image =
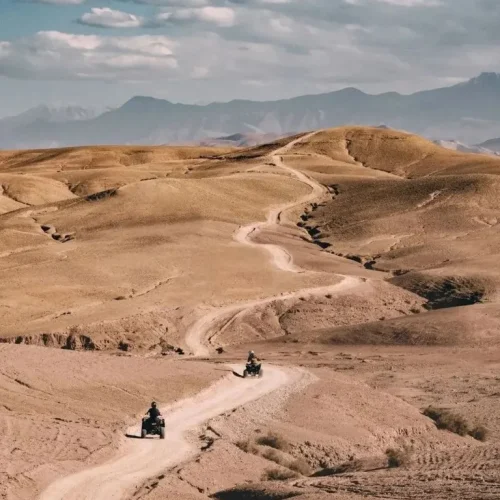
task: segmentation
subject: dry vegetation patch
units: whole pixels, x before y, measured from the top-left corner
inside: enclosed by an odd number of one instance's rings
[[[258,448],[251,440],[247,439],[248,440],[242,440],[235,443],[235,444],[238,448],[246,453],[250,453],[256,455],[260,454],[259,453],[259,449]]]
[[[471,428],[467,420],[462,416],[445,409],[440,409],[432,407],[429,407],[424,410],[423,414],[433,420],[438,428],[443,430],[447,430],[461,436],[469,435],[475,439],[482,441],[487,439],[488,432],[486,428],[482,426],[476,426]]]
[[[284,437],[276,433],[270,432],[267,435],[258,437],[254,440],[249,439],[237,441],[235,445],[244,452],[259,456],[276,464],[282,467],[281,469],[270,469],[265,472],[266,480],[279,480],[278,478],[284,476],[283,479],[288,479],[292,477],[298,477],[299,475],[308,476],[312,474],[312,469],[308,462],[302,457],[296,458],[289,455],[290,445]]]
[[[268,446],[275,449],[283,451],[288,451],[290,447],[288,443],[281,435],[269,432],[266,436],[260,437],[256,439],[257,444],[264,446]]]
[[[387,458],[387,466],[390,468],[394,468],[407,466],[411,461],[412,455],[413,453],[411,448],[405,446],[401,448],[391,448],[387,449],[385,453]]]
[[[296,472],[290,470],[277,468],[272,468],[274,469],[269,469],[265,471],[262,477],[262,480],[267,481],[281,481],[298,478],[301,475]]]

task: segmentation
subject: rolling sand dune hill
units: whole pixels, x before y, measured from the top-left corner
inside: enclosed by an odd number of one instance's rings
[[[349,164],[359,164],[371,170],[379,170],[406,178],[414,178],[438,174],[449,175],[455,173],[484,173],[497,175],[500,170],[500,163],[498,159],[487,155],[474,155],[453,151],[445,150],[432,142],[417,136],[392,130],[366,127],[343,127],[319,132],[309,139],[298,144],[290,151],[295,154],[310,154],[321,155],[331,159]]]
[[[360,262],[367,268],[391,274],[389,282],[419,295],[428,300],[427,307],[434,309],[453,306],[467,305],[482,301],[496,302],[500,280],[497,253],[499,234],[497,230],[498,204],[500,186],[497,175],[500,164],[497,158],[446,151],[423,139],[407,134],[389,130],[358,128],[342,128],[321,132],[298,143],[289,151],[298,155],[286,158],[295,168],[302,168],[332,187],[332,200],[303,213],[301,223],[309,232],[312,238],[328,252]],[[406,320],[417,327],[421,319]],[[319,162],[309,168],[310,157]],[[440,315],[434,315],[432,320],[440,322]]]
[[[40,205],[63,200],[77,198],[66,185],[58,181],[29,175],[0,174],[1,196],[4,201],[6,210],[1,210],[4,213],[29,205]],[[9,206],[8,200],[19,204]]]
[[[10,151],[0,151],[0,158],[2,171],[7,170],[21,171],[27,167],[32,173],[34,169],[47,169],[51,171],[56,169],[67,170],[77,170],[108,167],[127,167],[158,163],[162,164],[174,161],[195,160],[208,155],[216,155],[229,152],[233,148],[188,147],[174,147],[152,146],[145,147],[127,146],[90,146],[84,147],[38,150]]]
[[[0,339],[12,345],[0,345],[0,417],[4,449],[0,455],[0,491],[7,500],[50,499],[129,498],[158,500],[299,498],[303,500],[378,498],[495,499],[500,495],[498,468],[500,422],[498,408],[499,328],[498,202],[500,158],[448,151],[418,137],[387,129],[348,127],[305,134],[248,149],[106,147],[0,153],[0,270]],[[123,439],[126,423],[143,411],[152,398],[177,405],[165,409],[170,428],[166,442]],[[484,425],[489,433],[485,441],[439,429],[421,411],[431,404],[456,412],[476,437]],[[240,381],[241,361],[251,347],[265,359],[263,379]],[[399,468],[387,469],[387,447],[406,454]],[[219,382],[192,400],[180,401],[223,376]],[[181,349],[209,359],[184,361]]]
[[[234,296],[243,298],[264,293],[257,274],[272,273],[266,288],[273,294],[304,284],[311,285],[324,281],[326,277],[292,277],[275,272],[263,262],[261,255],[233,242],[232,234],[240,224],[263,216],[264,208],[279,200],[286,201],[307,191],[301,184],[287,178],[267,179],[254,174],[239,178],[221,178],[202,180],[159,180],[131,184],[98,199],[83,199],[6,214],[0,219],[3,235],[1,246],[2,260],[1,265],[5,272],[14,270],[15,287],[4,281],[2,292],[12,307],[5,310],[3,317],[3,336],[31,332],[65,331],[68,324],[118,318],[121,314],[126,316],[167,303],[170,309],[195,305],[207,301],[216,303]],[[247,268],[240,268],[241,261],[247,262]],[[226,299],[224,289],[230,294]]]

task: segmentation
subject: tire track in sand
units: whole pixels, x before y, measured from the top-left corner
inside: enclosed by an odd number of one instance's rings
[[[130,439],[124,441],[117,456],[105,463],[62,478],[52,483],[40,496],[39,500],[116,500],[125,498],[133,493],[134,489],[146,480],[198,454],[198,447],[191,445],[185,434],[195,429],[209,419],[260,398],[286,385],[292,384],[302,377],[303,373],[274,366],[267,366],[265,378],[242,381],[230,375],[194,397],[162,409],[167,429],[165,440],[151,439]],[[298,179],[312,187],[312,192],[297,201],[272,209],[265,222],[258,222],[241,228],[235,235],[236,241],[252,246],[263,246],[270,253],[277,268],[290,272],[307,272],[296,267],[290,255],[278,245],[259,245],[250,240],[251,235],[265,226],[270,227],[279,224],[282,212],[313,200],[327,192],[324,187],[304,174],[285,165],[280,155],[285,153],[296,143],[313,135],[308,134],[275,151],[271,156],[276,165],[288,171]],[[210,353],[203,343],[225,318],[241,311],[279,299],[336,292],[359,284],[362,280],[345,276],[343,281],[331,286],[302,290],[282,295],[231,306],[207,313],[190,328],[186,337],[186,342],[195,355],[201,356]],[[138,434],[140,423],[129,429],[129,434]]]

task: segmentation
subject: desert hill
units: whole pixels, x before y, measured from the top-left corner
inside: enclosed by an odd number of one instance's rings
[[[498,386],[500,306],[499,301],[500,268],[497,262],[500,173],[500,158],[448,150],[419,137],[387,128],[342,127],[277,139],[269,144],[243,148],[111,146],[1,152],[0,157],[0,267],[4,277],[0,283],[0,418],[5,451],[0,454],[0,494],[8,500],[90,498],[103,499],[111,492],[121,498],[180,499],[237,498],[376,498],[388,490],[396,498],[421,498],[428,490],[437,498],[492,499],[498,497]],[[142,441],[123,434],[153,398],[161,400],[170,423],[165,445],[153,439]],[[462,436],[440,429],[422,412],[429,405],[451,409],[468,421]],[[264,378],[241,381],[242,361],[251,347],[264,358]],[[386,469],[388,447],[411,455],[398,470]],[[474,426],[487,426],[489,440],[481,443]]]
[[[240,150],[185,147],[100,147],[2,153],[0,167],[2,190],[2,269],[15,269],[18,293],[40,279],[40,285],[32,288],[22,324],[15,324],[20,310],[4,311],[4,335],[15,336],[27,331],[31,342],[36,342],[36,332],[61,335],[74,323],[103,338],[113,337],[123,318],[141,316],[147,303],[151,322],[171,323],[169,334],[179,344],[185,310],[223,288],[224,276],[229,280],[243,257],[250,273],[255,252],[232,245],[230,236],[237,226],[264,217],[266,207],[305,194],[308,188],[273,164],[272,151],[285,147],[283,158],[291,165],[329,186],[330,196],[318,205],[292,211],[288,230],[281,237],[294,253],[295,260],[320,271],[307,285],[325,283],[331,271],[375,278],[376,287],[367,295],[354,292],[355,301],[370,300],[370,314],[348,313],[349,308],[328,305],[316,328],[326,328],[342,309],[347,321],[337,320],[338,327],[390,317],[424,304],[431,309],[496,300],[500,275],[496,264],[498,199],[500,158],[450,151],[414,135],[383,128],[344,127],[276,140],[270,144]],[[312,327],[307,310],[287,327],[282,305],[265,304],[264,309],[279,308],[282,325],[248,330],[279,336],[284,331],[301,331],[301,320]],[[269,284],[272,293],[304,280],[278,273]],[[407,307],[375,305],[382,289]],[[158,303],[174,301],[169,314],[158,313]],[[193,300],[190,290],[201,279],[206,284]],[[15,303],[8,281],[5,285],[6,304]],[[144,343],[139,329],[125,341]],[[235,276],[257,283],[254,276],[239,270]],[[305,306],[292,299],[288,308],[301,310]],[[317,245],[304,248],[303,234]],[[226,255],[220,266],[215,265],[217,253]],[[252,290],[238,287],[242,299]],[[238,342],[237,328],[231,335],[231,342]],[[157,340],[161,334],[148,332],[147,337]],[[212,270],[203,266],[206,259],[212,262]],[[256,238],[266,242],[266,230]],[[189,260],[189,267],[184,266],[181,254]],[[31,266],[39,268],[34,279]],[[172,312],[182,304],[183,313]],[[57,299],[53,309],[48,298]],[[123,340],[114,338],[111,345]]]

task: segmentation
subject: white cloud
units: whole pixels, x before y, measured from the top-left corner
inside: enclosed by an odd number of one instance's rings
[[[419,6],[428,7],[433,7],[443,5],[442,1],[438,0],[375,0],[381,3],[386,3],[392,5],[407,7],[415,7]]]
[[[86,0],[17,0],[20,1],[34,3],[50,4],[55,5],[78,5],[82,4],[86,2]]]
[[[156,22],[180,23],[193,22],[197,22],[213,24],[220,27],[229,27],[234,25],[236,20],[235,11],[231,8],[225,7],[221,7],[205,6],[207,7],[193,8],[186,8],[173,10],[161,13],[156,18]]]
[[[84,25],[108,28],[135,28],[144,26],[145,20],[143,17],[105,7],[106,8],[92,8],[90,12],[84,14],[80,17],[79,22]]]
[[[290,20],[285,18],[286,19],[280,18],[274,18],[269,21],[270,26],[271,28],[274,32],[283,33],[287,34],[292,32],[293,31]]]
[[[213,3],[212,0],[117,0],[126,3],[134,3],[139,4],[160,6],[167,7],[184,7],[184,8],[209,6]]]
[[[379,3],[392,5],[396,6],[407,7],[434,7],[443,5],[443,2],[440,0],[344,0],[345,3],[352,5],[360,5],[372,2],[373,3]]]
[[[174,76],[179,65],[174,55],[175,43],[165,36],[156,36],[106,37],[94,35],[78,35],[53,31],[43,31],[29,37],[10,42],[0,42],[0,75],[18,78],[55,80],[64,79],[89,79],[112,80],[130,79],[146,81],[152,78]]]
[[[92,8],[79,19],[87,25],[111,28],[136,28],[138,34],[156,26],[169,37],[150,37],[146,48],[137,50],[138,37],[103,37],[100,31],[94,37],[64,34],[38,35],[0,43],[0,74],[18,78],[49,79],[86,78],[151,82],[162,89],[176,85],[183,99],[197,93],[199,89],[194,79],[203,78],[203,86],[211,95],[249,95],[242,85],[247,81],[246,89],[258,82],[254,96],[265,97],[338,88],[342,86],[357,86],[369,91],[399,90],[403,92],[448,81],[467,78],[485,69],[500,70],[500,62],[497,47],[500,42],[499,18],[500,0],[488,0],[122,0],[122,7],[132,3],[159,7],[144,10],[141,16],[110,8],[111,2],[98,3],[109,7]],[[84,2],[80,0],[37,0],[51,3]]]

